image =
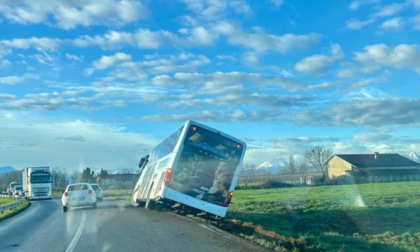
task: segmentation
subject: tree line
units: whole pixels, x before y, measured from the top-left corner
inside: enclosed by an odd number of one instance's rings
[[[53,189],[63,189],[70,183],[96,183],[100,178],[104,178],[109,175],[106,169],[102,169],[96,174],[91,168],[87,167],[81,171],[77,170],[73,170],[71,173],[64,169],[60,169],[59,167],[55,167],[51,169],[51,177],[52,181]],[[0,192],[6,191],[10,183],[15,181],[22,184],[22,171],[18,171],[8,172],[0,175]]]
[[[292,154],[289,155],[289,159],[287,163],[284,168],[279,171],[280,174],[288,175],[299,174],[304,174],[310,172],[316,172],[321,173],[325,182],[328,178],[328,166],[326,162],[333,154],[333,150],[322,145],[316,145],[309,148],[303,153],[302,158],[298,159]],[[252,179],[252,178],[258,175],[257,168],[256,164],[244,164],[241,171],[241,183],[248,184]]]

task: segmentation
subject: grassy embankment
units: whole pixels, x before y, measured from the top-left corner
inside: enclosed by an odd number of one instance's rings
[[[25,199],[24,203],[17,207],[12,209],[6,210],[2,213],[0,211],[0,222],[22,211],[28,207],[30,203],[26,200]],[[8,198],[0,198],[0,206],[3,205],[11,203],[17,200],[18,199]]]
[[[241,234],[275,250],[282,251],[417,251],[420,247],[420,181],[412,182],[378,183],[372,184],[319,186],[270,189],[242,190],[236,190],[226,218],[223,222],[217,223],[223,228]]]
[[[396,182],[387,183],[301,187],[269,189],[236,190],[226,218],[212,223],[228,231],[239,234],[273,250],[282,251],[417,251],[420,246],[420,182]],[[104,190],[104,196],[107,200],[118,199],[130,201],[131,190]]]

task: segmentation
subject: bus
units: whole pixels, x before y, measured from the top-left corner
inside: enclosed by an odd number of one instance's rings
[[[143,205],[148,209],[166,207],[183,206],[196,211],[212,214],[221,217],[225,217],[230,202],[238,179],[246,148],[246,143],[234,137],[197,122],[190,120],[154,148],[149,154],[142,158],[139,164],[140,170],[140,175],[132,193],[131,202],[133,206]]]

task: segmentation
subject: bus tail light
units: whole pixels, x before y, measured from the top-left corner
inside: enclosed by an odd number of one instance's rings
[[[169,186],[169,183],[172,176],[172,170],[171,168],[167,168],[167,170],[164,176],[164,180],[163,182],[165,186]]]
[[[228,207],[231,201],[233,196],[233,192],[229,192],[226,198],[225,202],[220,204],[221,206]]]

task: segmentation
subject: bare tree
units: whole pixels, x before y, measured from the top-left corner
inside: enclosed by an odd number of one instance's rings
[[[240,174],[239,180],[241,184],[242,184],[246,187],[248,187],[249,183],[251,183],[253,180],[256,174],[256,165],[254,164],[244,164],[242,167]]]
[[[51,174],[53,182],[53,187],[56,188],[63,188],[67,185],[68,181],[68,176],[67,172],[63,169],[60,169],[59,167],[55,167],[51,169]]]
[[[332,156],[332,150],[324,146],[318,145],[313,147],[312,147],[308,150],[305,152],[304,156],[305,162],[319,172],[323,174],[324,179],[326,179],[328,174],[326,161]]]
[[[287,169],[289,174],[293,174],[296,173],[297,169],[296,168],[296,164],[294,156],[291,153],[289,156],[289,162],[287,166]]]

